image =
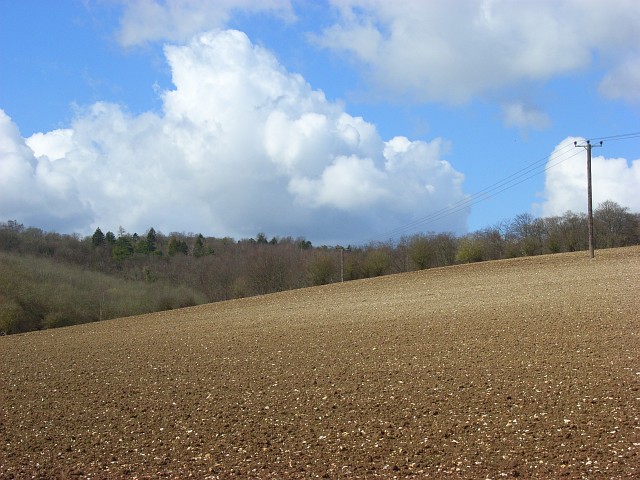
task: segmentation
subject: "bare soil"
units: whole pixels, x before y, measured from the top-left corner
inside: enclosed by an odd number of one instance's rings
[[[326,286],[79,326],[0,338],[0,478],[346,478],[640,478],[640,247],[597,251],[592,261],[585,252],[450,267]]]

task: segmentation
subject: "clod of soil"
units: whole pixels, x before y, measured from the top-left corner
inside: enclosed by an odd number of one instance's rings
[[[593,261],[583,252],[443,268],[258,297],[85,325],[0,338],[0,478],[281,478],[640,478],[640,340],[640,247],[597,251]]]

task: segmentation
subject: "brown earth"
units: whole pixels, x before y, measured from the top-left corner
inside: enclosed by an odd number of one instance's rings
[[[451,267],[289,292],[79,326],[0,338],[0,477],[5,478],[455,478],[640,478],[640,298],[640,247],[597,251],[594,261],[584,252]]]

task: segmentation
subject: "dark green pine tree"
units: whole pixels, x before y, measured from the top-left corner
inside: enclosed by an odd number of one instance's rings
[[[105,236],[105,240],[108,244],[113,246],[115,244],[116,240],[116,238],[114,233],[110,231],[108,231]]]
[[[146,237],[147,245],[148,252],[150,253],[154,252],[157,248],[157,236],[156,232],[153,227],[151,227],[148,232]]]
[[[134,251],[134,247],[131,241],[130,237],[125,235],[126,236],[121,236],[116,240],[114,245],[112,249],[112,257],[117,260],[122,260],[132,255]]]
[[[185,240],[179,240],[175,237],[172,237],[168,244],[168,254],[171,256],[181,253],[188,256],[188,246]]]
[[[198,258],[204,255],[205,255],[205,249],[204,238],[202,234],[198,234],[195,241],[193,251],[193,256]]]
[[[92,244],[94,247],[98,247],[104,245],[105,243],[105,236],[99,227],[98,227],[92,236]]]

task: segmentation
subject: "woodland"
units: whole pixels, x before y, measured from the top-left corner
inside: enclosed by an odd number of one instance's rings
[[[587,215],[570,211],[559,217],[538,218],[526,213],[479,231],[460,236],[450,233],[422,233],[387,241],[358,246],[315,246],[305,238],[269,237],[263,231],[254,238],[241,239],[208,237],[198,234],[173,232],[166,235],[152,228],[141,234],[128,232],[122,227],[115,233],[97,228],[93,235],[85,237],[44,231],[35,227],[26,227],[14,219],[0,224],[0,335],[5,335],[72,325],[314,286],[465,263],[588,250]],[[594,209],[595,249],[640,245],[640,214],[607,200]]]

